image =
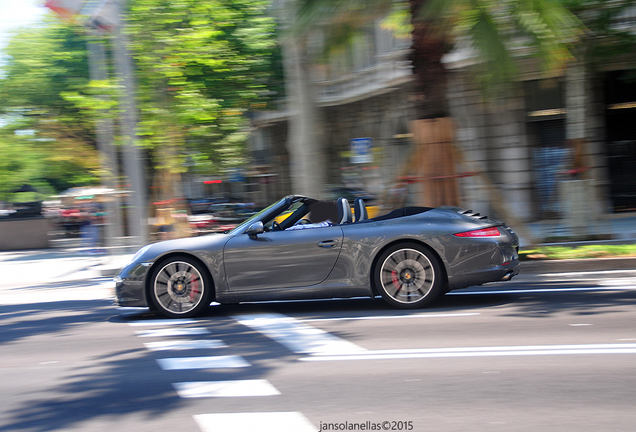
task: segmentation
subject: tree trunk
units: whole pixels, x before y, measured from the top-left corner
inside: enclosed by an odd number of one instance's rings
[[[136,130],[137,124],[137,118],[133,72],[132,58],[127,48],[127,38],[122,28],[123,21],[118,14],[117,22],[114,27],[114,34],[112,45],[116,73],[123,89],[120,96],[120,103],[122,111],[120,117],[120,123],[123,145],[123,159],[124,171],[131,186],[131,192],[128,199],[128,225],[132,246],[141,246],[148,243],[147,216],[146,212],[147,202],[147,194],[145,176],[141,151],[137,144]],[[124,1],[120,5],[119,15],[123,13]]]
[[[102,170],[102,184],[115,192],[117,186],[115,181],[119,176],[119,165],[114,140],[114,127],[112,119],[98,117],[95,130]],[[117,241],[123,237],[122,215],[119,197],[114,193],[105,200],[106,212],[104,234],[104,241],[109,253],[116,253],[113,247],[120,246]],[[88,43],[89,71],[91,80],[108,80],[107,62],[105,45],[101,34],[94,32]]]
[[[427,0],[410,0],[410,4],[413,28],[412,41],[412,52],[410,56],[414,74],[416,75],[415,94],[419,102],[416,111],[417,119],[428,119],[446,117],[450,115],[447,99],[447,91],[448,85],[447,72],[441,62],[442,57],[451,48],[442,34],[433,30],[433,23],[421,17],[421,11]]]
[[[323,153],[322,136],[318,127],[318,110],[311,84],[306,43],[289,38],[283,42],[284,66],[285,70],[288,101],[289,127],[287,146],[290,158],[290,170],[293,193],[314,197],[319,197],[323,195],[325,187],[326,175],[325,157]]]
[[[433,23],[422,18],[421,11],[428,0],[409,0],[413,27],[413,43],[411,56],[413,71],[416,76],[416,96],[418,101],[417,114],[418,119],[437,119],[442,121],[450,120],[451,115],[447,97],[448,91],[448,73],[441,61],[443,57],[449,50],[451,46],[441,33],[435,31]],[[500,188],[492,182],[487,174],[478,163],[469,160],[463,150],[449,141],[446,151],[453,155],[456,162],[463,165],[478,176],[486,187],[490,204],[509,224],[514,226],[521,236],[532,244],[537,242],[526,225],[506,204]],[[442,192],[446,195],[437,196],[438,201],[443,200],[450,201],[454,198],[452,194]],[[443,160],[433,161],[434,165],[444,166]],[[419,141],[427,141],[427,137],[419,136]],[[408,164],[405,171],[413,170]],[[428,141],[435,140],[431,136]]]

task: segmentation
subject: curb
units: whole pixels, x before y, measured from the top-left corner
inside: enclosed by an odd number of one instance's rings
[[[520,274],[554,273],[567,272],[595,271],[616,270],[636,270],[636,257],[622,257],[618,258],[601,258],[579,259],[557,260],[547,260],[521,261],[521,267]]]

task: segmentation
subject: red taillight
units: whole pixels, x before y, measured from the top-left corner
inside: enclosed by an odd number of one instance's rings
[[[471,231],[454,234],[455,236],[460,237],[492,237],[499,236],[501,231],[496,227],[487,228]]]

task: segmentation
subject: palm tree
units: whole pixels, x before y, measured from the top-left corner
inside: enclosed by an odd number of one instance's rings
[[[569,46],[577,41],[582,28],[577,18],[566,9],[559,0],[298,0],[286,0],[286,18],[291,30],[284,39],[289,99],[292,113],[288,146],[292,167],[292,181],[295,189],[302,193],[313,194],[319,193],[324,182],[324,169],[321,165],[321,148],[317,113],[309,78],[309,60],[307,56],[307,40],[312,31],[320,29],[325,36],[327,49],[341,45],[359,30],[388,14],[410,17],[412,28],[412,66],[416,76],[417,116],[420,120],[451,116],[446,97],[448,73],[441,62],[444,55],[461,46],[474,57],[473,63],[478,70],[477,76],[486,95],[505,88],[505,83],[511,81],[517,72],[514,56],[521,53],[538,57],[547,69],[561,68],[573,58]]]

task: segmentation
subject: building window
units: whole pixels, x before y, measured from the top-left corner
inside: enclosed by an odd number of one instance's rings
[[[527,81],[524,86],[528,135],[532,146],[532,161],[535,197],[537,203],[538,217],[542,219],[560,217],[560,204],[558,183],[569,160],[569,150],[566,146],[565,137],[565,118],[566,112],[564,100],[564,85],[562,81],[554,79]]]
[[[636,177],[633,172],[636,165],[636,129],[633,124],[636,119],[636,71],[615,71],[607,74],[605,81],[607,140],[606,151],[610,184],[610,198],[615,212],[630,211],[636,211]]]

